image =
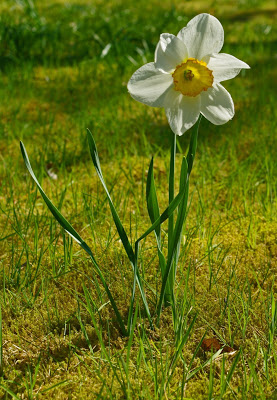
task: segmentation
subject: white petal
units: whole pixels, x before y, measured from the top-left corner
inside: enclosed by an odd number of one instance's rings
[[[200,112],[200,96],[192,97],[184,96],[178,92],[173,89],[168,92],[165,101],[165,105],[164,105],[167,118],[170,126],[172,130],[175,134],[180,136],[186,131],[192,127],[196,122],[199,116]]]
[[[219,53],[223,45],[224,41],[224,31],[222,26],[220,22],[214,17],[208,14],[200,14],[195,17],[178,33],[177,37],[181,39],[185,44],[188,50],[188,56],[200,60],[205,56],[214,53]]]
[[[134,99],[140,102],[153,107],[162,107],[168,90],[173,86],[173,79],[171,74],[167,74],[160,71],[155,68],[154,63],[148,63],[143,66],[136,71],[132,76],[129,81],[127,87],[130,94]]]
[[[234,104],[231,96],[227,90],[220,84],[216,83],[213,87],[209,89],[205,92],[204,91],[200,94],[201,98],[201,110],[200,110],[204,117],[217,126],[225,123],[232,119],[234,115]]]
[[[170,72],[174,70],[178,64],[182,63],[187,57],[188,53],[185,45],[180,39],[173,35],[168,33],[165,33],[160,36],[160,40],[156,48],[155,55],[155,66],[156,68],[166,72]]]
[[[213,73],[214,78],[215,82],[219,82],[231,79],[238,75],[241,69],[250,69],[249,65],[233,56],[228,54],[221,53],[219,54],[214,54],[210,56],[205,57],[204,61],[207,62],[207,66]]]

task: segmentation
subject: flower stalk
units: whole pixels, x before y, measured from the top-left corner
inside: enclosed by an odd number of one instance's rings
[[[183,158],[180,176],[180,185],[179,194],[182,194],[182,199],[179,206],[176,221],[168,250],[167,262],[165,272],[162,281],[162,285],[157,310],[157,324],[159,324],[164,298],[167,293],[166,290],[168,284],[169,288],[170,298],[172,309],[173,321],[175,326],[176,318],[176,311],[174,295],[175,282],[177,266],[178,261],[183,228],[186,219],[189,189],[189,179],[192,169],[196,153],[197,146],[198,132],[201,119],[200,115],[198,122],[195,126],[191,135],[189,149],[186,157]]]

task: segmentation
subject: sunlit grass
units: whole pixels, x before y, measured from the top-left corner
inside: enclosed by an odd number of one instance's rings
[[[1,2],[0,125],[0,234],[2,358],[1,396],[5,398],[110,399],[221,399],[267,399],[276,396],[276,287],[275,276],[277,267],[276,220],[276,93],[273,82],[276,72],[275,47],[277,32],[273,22],[277,12],[275,3],[255,0],[210,2],[128,1],[62,1],[6,1]],[[191,208],[185,228],[178,273],[178,304],[183,317],[178,334],[174,333],[169,309],[164,311],[159,330],[150,331],[138,294],[137,327],[130,338],[122,338],[106,295],[86,256],[60,228],[49,213],[26,172],[19,149],[19,140],[23,140],[43,189],[92,248],[126,319],[132,279],[132,272],[113,224],[106,199],[90,160],[85,128],[91,128],[97,143],[104,175],[115,205],[133,242],[150,225],[145,206],[146,171],[154,154],[154,172],[161,209],[166,208],[170,133],[163,111],[146,107],[133,101],[127,93],[126,85],[132,73],[145,62],[153,60],[153,54],[160,32],[177,33],[194,14],[208,11],[221,19],[225,32],[224,52],[232,54],[250,64],[252,69],[225,84],[234,99],[236,111],[233,121],[218,128],[202,119],[197,157],[191,180]],[[140,269],[148,284],[147,289],[151,308],[156,306],[158,265],[154,237],[150,236],[142,247]],[[227,354],[205,366],[211,355],[196,350],[205,332],[207,338],[215,335],[240,352],[231,357]],[[189,142],[188,134],[178,139],[177,169]],[[163,232],[166,243],[167,227],[165,223]]]

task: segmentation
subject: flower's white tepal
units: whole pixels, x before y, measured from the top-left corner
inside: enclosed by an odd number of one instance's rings
[[[128,84],[128,89],[131,95],[135,100],[153,107],[164,107],[171,128],[175,134],[181,135],[196,123],[200,113],[206,117],[212,123],[218,125],[224,124],[234,116],[234,105],[230,94],[219,82],[233,78],[244,68],[250,68],[246,63],[228,54],[220,53],[224,40],[224,32],[221,23],[214,17],[208,14],[200,14],[194,18],[178,33],[177,37],[172,34],[166,33],[161,35],[155,53],[155,62],[149,63],[138,69],[132,76]]]

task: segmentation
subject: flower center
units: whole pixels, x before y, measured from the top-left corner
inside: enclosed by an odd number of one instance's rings
[[[207,68],[206,63],[193,58],[189,58],[183,63],[177,66],[175,70],[172,75],[174,83],[174,87],[176,91],[180,91],[183,95],[188,96],[194,97],[211,87],[213,83],[213,78],[212,71]]]

